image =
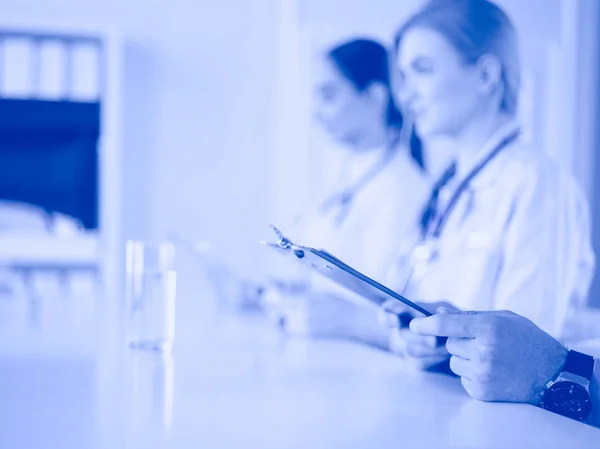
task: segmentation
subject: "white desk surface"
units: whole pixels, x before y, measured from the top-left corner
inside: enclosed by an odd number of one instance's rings
[[[209,294],[204,287],[179,286],[176,345],[170,358],[128,350],[108,309],[109,300],[99,301],[97,313],[91,315],[97,324],[85,326],[72,317],[37,330],[0,332],[0,449],[41,448],[79,449],[96,448],[242,448],[246,449],[385,448],[600,448],[600,430],[527,405],[481,403],[469,398],[457,379],[435,374],[413,373],[403,370],[401,361],[385,353],[352,343],[285,338],[257,316],[230,315],[207,307]],[[52,310],[51,300],[42,306]],[[75,326],[57,324],[76,321]]]

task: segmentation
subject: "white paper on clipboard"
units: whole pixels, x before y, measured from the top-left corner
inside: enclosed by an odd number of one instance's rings
[[[426,316],[431,316],[431,312],[356,270],[326,251],[304,246],[295,245],[281,236],[279,243],[262,243],[276,251],[284,257],[291,258],[303,265],[308,267],[348,290],[367,300],[373,304],[380,307],[389,299],[393,299]]]

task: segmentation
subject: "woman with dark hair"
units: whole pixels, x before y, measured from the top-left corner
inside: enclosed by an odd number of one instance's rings
[[[381,280],[386,277],[394,260],[397,247],[418,226],[422,205],[429,195],[430,186],[424,173],[420,142],[406,123],[392,96],[387,50],[380,43],[365,39],[355,39],[343,43],[327,51],[319,62],[315,86],[315,116],[330,137],[345,149],[345,160],[332,188],[310,208],[300,214],[301,219],[293,225],[283,227],[283,231],[295,242],[326,249],[371,277]],[[290,333],[300,333],[316,336],[361,337],[355,333],[364,328],[378,330],[377,343],[387,339],[387,329],[377,326],[379,310],[375,307],[361,302],[352,302],[348,294],[317,275],[303,270],[291,272],[291,267],[274,267],[271,276],[278,282],[266,282],[261,286],[237,285],[238,295],[230,287],[226,290],[228,298],[247,304],[261,303],[271,316]],[[331,319],[331,310],[339,312],[339,318]]]
[[[381,277],[391,260],[379,251],[380,238],[369,241],[368,235],[375,233],[389,240],[387,246],[415,228],[421,201],[428,196],[420,141],[405,122],[402,114],[396,105],[391,91],[387,49],[373,40],[356,39],[341,44],[329,50],[319,63],[315,86],[315,116],[330,137],[346,150],[346,156],[334,185],[316,205],[316,210],[304,215],[297,234],[298,241],[308,241],[338,251],[340,255],[347,255],[374,276]],[[377,265],[378,269],[368,270],[367,260]],[[372,244],[377,257],[366,249]],[[350,240],[354,241],[351,247],[346,243]]]
[[[392,151],[398,148],[398,143],[404,127],[404,118],[394,100],[390,79],[390,71],[387,48],[372,40],[356,39],[344,43],[329,50],[324,60],[320,62],[321,69],[317,83],[317,116],[333,139],[346,144],[354,151],[381,146],[383,141]],[[409,139],[408,143],[411,157],[417,165],[423,168],[423,159],[421,143],[412,129],[405,132]]]
[[[395,103],[390,80],[388,50],[377,42],[366,39],[355,39],[331,48],[320,62],[316,83],[316,116],[331,138],[346,148],[347,157],[333,191],[317,204],[317,209],[306,215],[296,233],[285,231],[295,241],[326,249],[365,274],[380,281],[386,278],[395,259],[398,245],[418,227],[422,206],[430,191],[430,185],[425,175],[421,144]],[[289,333],[368,339],[378,345],[383,344],[387,334],[378,323],[378,309],[363,301],[351,301],[348,293],[319,276],[305,273],[309,290],[295,298],[272,291],[267,300]],[[337,317],[332,320],[332,311]]]

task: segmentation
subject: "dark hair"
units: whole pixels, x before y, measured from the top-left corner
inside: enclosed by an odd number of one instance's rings
[[[401,130],[404,125],[404,119],[393,98],[390,78],[389,55],[388,50],[378,42],[366,39],[355,39],[337,46],[328,52],[328,56],[335,64],[344,77],[350,81],[359,92],[365,91],[373,83],[380,83],[387,88],[389,96],[386,117],[388,127]],[[412,129],[409,144],[411,156],[420,166],[424,167],[421,141]]]
[[[488,0],[430,0],[415,14],[406,21],[396,34],[395,45],[396,51],[407,30],[417,27],[429,28],[441,34],[462,56],[465,62],[469,64],[474,64],[484,55],[488,54],[494,56],[500,61],[502,68],[503,97],[501,103],[501,109],[510,114],[515,114],[518,103],[518,94],[520,86],[520,65],[517,34],[509,17],[500,7]]]

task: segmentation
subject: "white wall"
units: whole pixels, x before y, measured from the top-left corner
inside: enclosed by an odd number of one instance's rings
[[[585,19],[582,25],[582,34],[587,37],[586,41],[587,45],[582,45],[580,49],[580,57],[584,67],[584,78],[578,93],[585,106],[582,110],[582,132],[577,146],[587,151],[587,155],[578,160],[578,165],[582,167],[594,167],[588,182],[590,198],[592,205],[593,241],[598,260],[600,260],[600,151],[600,130],[597,125],[600,121],[600,89],[597,84],[600,73],[600,31],[599,27],[600,21],[600,4],[595,0],[585,0],[580,10],[581,14]],[[590,304],[600,308],[600,269],[598,269],[590,293]]]
[[[123,139],[124,233],[126,237],[162,238],[172,229],[194,237],[236,234],[243,238],[258,230],[272,190],[267,184],[274,147],[275,90],[278,0],[163,1],[155,0],[0,0],[0,14],[5,22],[12,17],[30,20],[108,24],[121,31],[124,40]]]

